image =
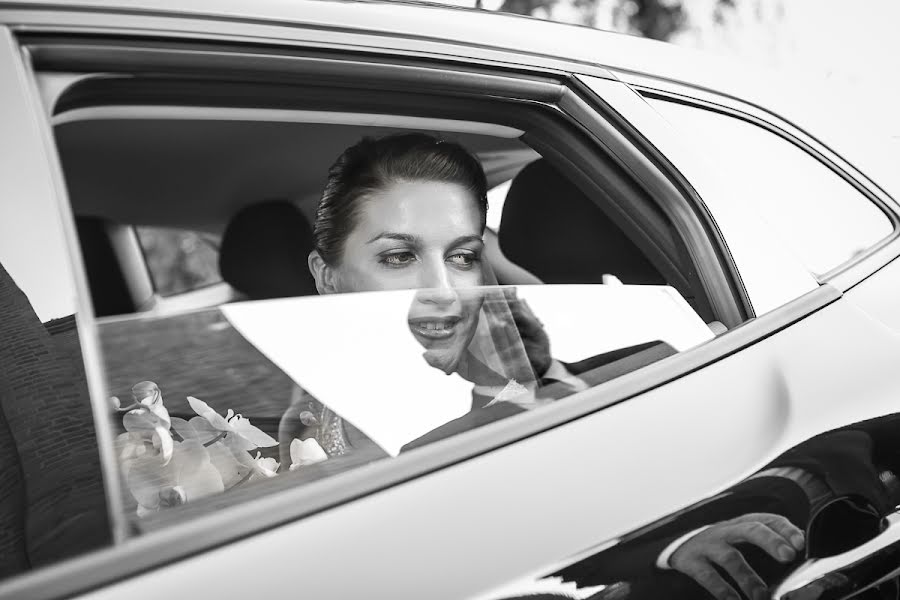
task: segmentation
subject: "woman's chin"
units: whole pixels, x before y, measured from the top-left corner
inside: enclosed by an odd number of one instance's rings
[[[447,350],[439,350],[431,349],[425,352],[423,356],[428,365],[443,372],[448,375],[454,373],[457,369],[459,361],[459,357],[457,353],[453,353]]]

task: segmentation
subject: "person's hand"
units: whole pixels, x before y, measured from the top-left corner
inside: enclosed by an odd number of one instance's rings
[[[523,344],[525,352],[536,377],[540,379],[549,368],[552,361],[550,350],[550,341],[543,325],[533,312],[524,299],[518,299],[515,288],[507,288],[505,292],[509,308]]]
[[[669,567],[689,576],[718,600],[739,600],[740,596],[715,569],[713,564],[727,572],[740,588],[744,595],[752,600],[761,600],[767,597],[767,588],[765,583],[746,561],[740,551],[735,548],[735,544],[748,543],[759,547],[781,563],[792,562],[803,549],[805,543],[803,532],[782,516],[766,513],[753,513],[715,524],[684,542],[669,558]]]

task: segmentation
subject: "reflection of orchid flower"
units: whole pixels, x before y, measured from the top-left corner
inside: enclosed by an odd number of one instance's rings
[[[172,459],[173,447],[173,440],[169,431],[169,422],[164,423],[157,414],[152,412],[148,409],[142,407],[127,412],[123,417],[123,424],[126,430],[130,435],[129,442],[136,445],[139,439],[142,446],[145,440],[149,442],[153,449],[157,450],[165,465]],[[129,453],[127,447],[122,452]]]
[[[245,453],[243,454],[248,458],[246,463],[252,470],[248,480],[251,481],[258,479],[270,478],[277,475],[277,471],[280,465],[274,458],[265,457],[261,457],[261,453],[257,450],[256,457],[251,457]]]
[[[225,418],[219,414],[204,402],[188,395],[187,399],[192,409],[209,424],[209,429],[218,433],[217,438],[223,439],[231,446],[247,451],[262,447],[270,447],[275,446],[279,443],[270,436],[251,424],[249,419],[245,418],[229,409]],[[191,422],[195,429],[201,429],[193,418]]]
[[[290,470],[293,471],[303,466],[314,464],[326,460],[328,457],[315,438],[310,438],[306,440],[300,440],[295,438],[291,443],[290,448],[291,463]]]
[[[139,505],[138,514],[143,515],[163,507],[176,505],[221,492],[225,489],[219,472],[211,462],[208,450],[196,441],[186,441],[175,444],[170,463],[163,464],[157,456],[145,455],[132,459],[124,476],[129,489]]]
[[[250,458],[246,451],[232,445],[226,444],[219,431],[215,430],[205,418],[197,416],[188,421],[177,417],[172,418],[172,428],[180,435],[183,440],[198,443],[207,449],[211,462],[220,474],[226,490],[247,479],[251,472]]]
[[[145,408],[158,417],[162,424],[168,429],[170,425],[170,418],[167,410],[163,404],[161,392],[157,384],[151,381],[143,381],[136,384],[132,387],[132,395],[133,403],[127,406],[122,406],[120,400],[116,397],[111,397],[114,407],[120,412],[126,412],[134,409]]]

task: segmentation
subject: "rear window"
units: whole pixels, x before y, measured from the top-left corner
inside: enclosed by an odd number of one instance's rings
[[[135,228],[153,283],[155,291],[162,296],[171,296],[208,286],[223,281],[218,269],[218,244],[215,236],[195,231],[172,228],[141,226]]]

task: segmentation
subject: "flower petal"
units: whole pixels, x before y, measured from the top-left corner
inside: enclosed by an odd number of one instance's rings
[[[211,464],[217,470],[223,483],[224,489],[229,489],[236,484],[245,478],[252,469],[252,459],[245,450],[235,454],[227,445],[222,442],[217,442],[207,448]],[[245,462],[241,455],[246,458]]]
[[[158,423],[158,418],[146,408],[139,408],[127,412],[123,417],[123,425],[127,431],[145,434],[149,436],[153,433]]]
[[[194,427],[192,423],[181,418],[173,417],[171,420],[171,428],[185,441],[195,440],[202,443],[208,436],[200,432]],[[197,419],[208,425],[207,421],[198,417],[193,417]]]
[[[131,461],[125,479],[129,490],[139,504],[149,509],[156,509],[159,505],[159,492],[161,488],[175,486],[173,472],[170,466],[164,466],[157,456],[142,456]]]
[[[291,442],[290,451],[292,463],[290,470],[294,470],[299,467],[317,463],[326,460],[328,457],[315,438],[311,438],[302,441],[296,438]]]
[[[278,441],[273,438],[255,426],[251,424],[249,419],[241,417],[231,419],[230,424],[233,431],[254,445],[254,447],[272,447],[278,445]]]
[[[231,430],[227,421],[207,404],[201,400],[188,395],[187,399],[194,412],[208,421],[216,430],[227,431]]]

